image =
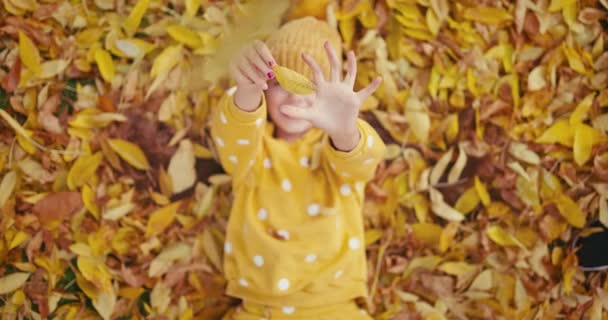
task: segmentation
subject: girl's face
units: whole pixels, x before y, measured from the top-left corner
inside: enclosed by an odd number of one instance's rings
[[[266,91],[266,98],[268,110],[271,118],[275,125],[275,135],[280,138],[290,141],[296,140],[301,136],[305,134],[308,130],[312,128],[312,124],[309,121],[301,119],[294,119],[282,113],[281,106],[286,105],[291,105],[299,107],[311,107],[314,99],[314,94],[306,95],[297,95],[287,92],[281,87],[276,79],[272,79],[271,81],[268,81],[268,88]]]

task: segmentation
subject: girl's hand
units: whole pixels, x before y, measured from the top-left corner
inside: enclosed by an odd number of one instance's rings
[[[246,111],[253,111],[258,107],[261,101],[263,90],[268,89],[267,81],[275,77],[271,69],[276,63],[267,46],[262,41],[256,40],[252,44],[247,46],[240,55],[236,56],[230,64],[229,68],[230,74],[237,84],[237,89],[234,95],[235,104],[240,108]]]
[[[309,120],[314,126],[323,130],[330,136],[337,149],[346,150],[354,148],[359,138],[356,124],[360,107],[363,101],[377,89],[381,82],[382,78],[377,76],[368,86],[357,92],[353,90],[356,77],[357,69],[355,54],[351,50],[347,55],[347,71],[345,77],[341,80],[341,73],[342,67],[335,52],[329,43],[325,42],[324,46],[330,61],[330,79],[326,80],[318,64],[310,56],[303,54],[303,58],[313,71],[313,79],[316,84],[317,88],[313,105],[309,108],[283,105],[281,111],[291,117]]]

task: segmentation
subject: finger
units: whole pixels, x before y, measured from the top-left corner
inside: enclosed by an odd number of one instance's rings
[[[357,65],[355,55],[353,51],[351,49],[347,55],[347,72],[344,80],[347,85],[351,88],[353,88],[356,78],[357,69]]]
[[[308,65],[311,69],[313,73],[313,79],[316,84],[319,84],[325,81],[325,79],[320,67],[317,63],[313,58],[306,54],[302,53],[302,57],[303,59]]]
[[[250,51],[248,51],[247,57],[251,64],[252,63],[258,70],[258,71],[265,75],[265,79],[268,80],[273,78],[274,74],[272,70],[267,64],[262,57],[254,47],[252,47]]]
[[[238,85],[246,85],[251,83],[251,81],[244,75],[242,73],[238,67],[234,64],[230,64],[229,68],[230,72],[231,75]]]
[[[330,81],[334,82],[339,81],[340,81],[341,76],[340,78],[341,69],[342,67],[336,54],[331,45],[327,40],[324,45],[326,51],[330,62]]]
[[[305,108],[288,105],[285,105],[281,106],[280,111],[284,114],[290,117],[298,119],[309,120],[309,121],[313,119],[313,109],[309,108]]]
[[[256,83],[258,84],[265,83],[265,79],[264,78],[256,68],[255,68],[246,58],[241,61],[238,66],[241,72],[249,79],[251,83]]]
[[[256,51],[261,57],[265,63],[265,64],[271,68],[275,65],[277,64],[269,49],[264,42],[260,41],[261,40],[256,40],[254,43],[254,47]]]
[[[376,77],[370,84],[361,90],[357,92],[357,95],[360,99],[362,101],[372,94],[379,86],[382,82],[382,78],[380,77]]]

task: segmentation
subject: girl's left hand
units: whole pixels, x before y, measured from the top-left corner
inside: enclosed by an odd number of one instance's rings
[[[355,55],[353,51],[347,53],[347,71],[345,77],[341,79],[342,67],[336,54],[328,41],[324,44],[330,63],[330,80],[326,80],[321,69],[314,59],[306,54],[302,54],[302,58],[309,65],[313,72],[313,79],[317,87],[312,107],[301,107],[286,105],[281,107],[281,111],[291,117],[309,120],[314,126],[323,130],[334,140],[340,139],[346,135],[358,134],[356,123],[360,107],[363,101],[377,89],[383,78],[377,77],[366,87],[357,92],[354,91],[357,68]]]

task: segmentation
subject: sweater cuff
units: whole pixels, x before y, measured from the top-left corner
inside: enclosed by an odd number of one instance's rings
[[[252,111],[245,111],[241,109],[235,104],[234,99],[234,95],[228,95],[226,100],[227,106],[227,117],[237,122],[243,123],[247,123],[255,121],[259,119],[265,119],[267,111],[266,104],[265,96],[266,95],[262,94],[261,105],[256,109]]]

